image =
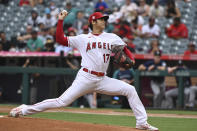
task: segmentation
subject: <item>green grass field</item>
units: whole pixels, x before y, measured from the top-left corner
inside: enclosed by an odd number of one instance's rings
[[[59,112],[53,112],[47,113],[49,112],[45,112],[43,113],[39,113],[35,115],[31,115],[30,117],[43,118],[59,120],[77,122],[81,122],[98,124],[113,125],[120,126],[124,126],[135,127],[135,117],[131,116],[126,116],[108,115],[88,114],[73,113]],[[149,118],[148,122],[157,127],[161,130],[159,131],[197,131],[197,119],[185,118],[172,118],[154,117],[149,117]],[[189,115],[197,115],[197,111],[190,111],[162,110],[147,110],[148,113],[163,114],[170,114]],[[130,112],[130,110],[120,109],[102,109],[103,110],[113,110],[116,112]],[[1,113],[0,111],[0,115],[8,115],[5,113]],[[7,105],[0,105],[0,109],[1,107],[2,106],[9,106]],[[101,109],[97,109],[97,110],[101,110]]]
[[[197,111],[191,111],[177,110],[147,110],[146,109],[147,113],[158,114],[171,114],[186,115],[197,115]],[[131,110],[127,109],[114,109],[115,112],[131,112]]]

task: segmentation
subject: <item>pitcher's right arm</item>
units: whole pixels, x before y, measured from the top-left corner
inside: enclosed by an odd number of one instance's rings
[[[58,16],[58,22],[56,32],[56,42],[64,46],[68,46],[68,38],[64,36],[63,27],[63,23],[64,19],[67,15],[68,14],[67,11],[63,10]]]

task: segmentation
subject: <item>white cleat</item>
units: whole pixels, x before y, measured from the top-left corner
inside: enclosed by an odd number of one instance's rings
[[[19,115],[22,115],[22,110],[25,106],[26,107],[28,106],[24,104],[22,105],[21,105],[17,107],[12,109],[9,114],[10,117],[19,117]]]
[[[159,129],[155,127],[150,125],[151,124],[147,124],[143,125],[136,125],[136,129],[142,130],[155,131],[159,131]]]

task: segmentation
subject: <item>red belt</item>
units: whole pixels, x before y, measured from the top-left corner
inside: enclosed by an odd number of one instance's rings
[[[100,77],[104,76],[106,74],[102,72],[90,71],[86,68],[83,68],[83,72],[84,71],[97,76]]]

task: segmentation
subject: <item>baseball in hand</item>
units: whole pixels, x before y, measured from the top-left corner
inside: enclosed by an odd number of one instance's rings
[[[62,20],[67,16],[68,12],[66,10],[62,10],[60,14],[59,15],[59,19]]]
[[[63,11],[61,12],[63,15],[67,15],[69,13],[65,10],[61,10]]]

